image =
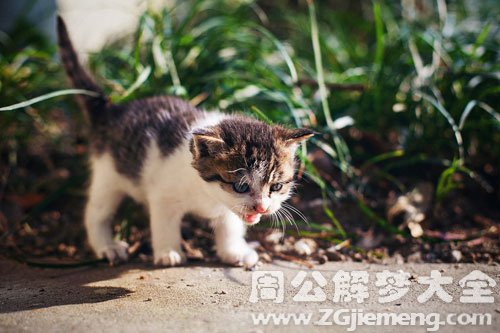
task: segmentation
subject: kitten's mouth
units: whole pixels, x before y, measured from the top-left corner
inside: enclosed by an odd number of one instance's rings
[[[259,222],[261,217],[261,214],[255,213],[257,214],[247,214],[243,215],[243,218],[245,222],[247,225],[251,225],[255,224]]]

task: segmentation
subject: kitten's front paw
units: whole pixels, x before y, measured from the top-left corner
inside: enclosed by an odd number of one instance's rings
[[[118,241],[110,245],[104,247],[97,251],[96,251],[99,258],[106,258],[110,263],[112,265],[122,262],[126,262],[128,259],[128,250],[129,246],[126,242],[122,241]]]
[[[179,266],[185,263],[186,261],[186,257],[182,250],[165,250],[167,251],[162,251],[158,254],[155,253],[154,257],[154,261],[155,265],[165,266],[168,267]]]
[[[245,243],[223,247],[216,252],[223,263],[238,266],[242,266],[246,268],[252,268],[258,263],[259,259],[257,252]]]

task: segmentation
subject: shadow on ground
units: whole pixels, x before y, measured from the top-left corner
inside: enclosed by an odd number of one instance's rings
[[[113,280],[119,278],[128,272],[135,271],[141,271],[145,272],[165,269],[156,267],[149,263],[129,263],[113,267],[104,263],[85,267],[56,269],[35,268],[9,260],[0,258],[0,314],[28,310],[40,309],[63,305],[98,303],[131,296],[135,291],[123,287],[113,286]],[[234,272],[231,268],[218,263],[210,263],[190,262],[187,266],[195,266],[221,269],[224,277],[238,285],[246,285],[237,277],[233,276]],[[108,285],[102,286],[90,285],[100,282]]]
[[[0,260],[0,313],[7,313],[19,311],[45,308],[62,305],[73,304],[96,303],[129,296],[133,291],[123,287],[103,286],[88,286],[88,284],[100,281],[110,280],[135,267],[130,265],[114,267],[110,267],[103,264],[98,266],[59,270],[34,268],[11,261]],[[135,268],[147,269],[147,264]]]

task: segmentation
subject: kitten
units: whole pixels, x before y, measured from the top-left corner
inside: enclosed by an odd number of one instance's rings
[[[91,126],[89,142],[92,174],[88,200],[85,211],[85,225],[90,245],[97,256],[113,263],[127,260],[127,243],[114,241],[110,224],[116,209],[124,196],[129,196],[146,207],[149,212],[155,265],[172,266],[181,265],[186,259],[181,247],[181,219],[188,213],[210,220],[214,230],[217,255],[224,263],[253,267],[258,261],[258,255],[244,240],[246,226],[258,223],[262,215],[273,214],[279,210],[282,202],[289,198],[293,184],[295,163],[295,152],[299,143],[313,135],[310,129],[289,129],[279,126],[271,126],[250,118],[202,111],[175,97],[164,96],[147,98],[119,105],[112,104],[80,65],[63,21],[59,16],[57,27],[62,62],[74,87],[95,92],[96,97],[79,95],[78,100],[87,112]]]

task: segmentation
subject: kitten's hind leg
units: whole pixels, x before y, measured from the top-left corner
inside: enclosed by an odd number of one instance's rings
[[[231,212],[228,213],[212,221],[212,226],[214,229],[217,254],[221,260],[225,263],[233,265],[242,266],[246,268],[251,268],[257,264],[259,259],[257,252],[248,245],[244,237],[246,229],[244,223],[238,216]]]
[[[175,202],[165,199],[152,199],[149,204],[149,209],[151,225],[151,232],[154,261],[155,264],[169,267],[181,265],[186,262],[186,257],[181,248],[181,222],[185,212],[177,206]]]
[[[89,192],[89,196],[85,211],[85,225],[90,246],[99,258],[106,258],[112,264],[122,261],[128,260],[128,243],[121,241],[114,241],[111,226],[111,222],[117,208],[124,196],[111,179],[110,174],[101,168],[94,168]]]

